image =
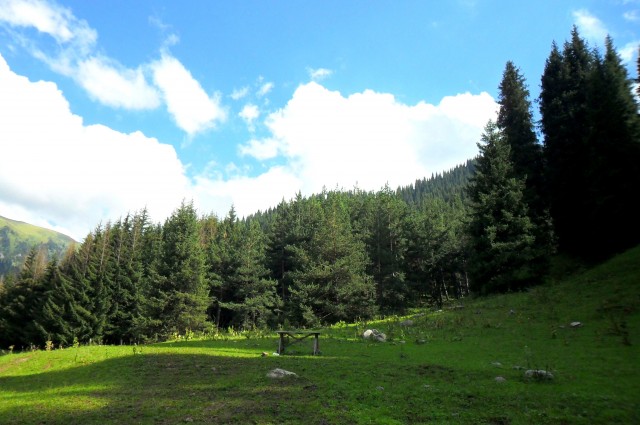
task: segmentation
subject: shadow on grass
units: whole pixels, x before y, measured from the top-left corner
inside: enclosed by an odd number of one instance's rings
[[[308,423],[310,410],[318,401],[314,394],[317,387],[304,377],[276,380],[265,377],[268,371],[278,366],[276,359],[223,357],[200,354],[140,354],[104,360],[63,370],[47,371],[33,375],[0,377],[0,387],[4,400],[0,398],[0,416],[3,424],[30,424],[153,423]],[[295,363],[305,363],[301,357]],[[316,411],[315,418],[322,423]],[[289,402],[295,398],[296,403]]]

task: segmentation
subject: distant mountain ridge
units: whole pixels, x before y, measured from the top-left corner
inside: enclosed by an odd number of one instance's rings
[[[27,223],[14,220],[0,216],[0,276],[6,275],[14,271],[19,270],[28,252],[34,247],[40,248],[46,251],[48,258],[58,254],[60,257],[75,240],[64,234]]]

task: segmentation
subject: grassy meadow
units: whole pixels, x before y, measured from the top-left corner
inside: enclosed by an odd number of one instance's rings
[[[321,331],[320,356],[310,356],[311,340],[292,346],[284,356],[274,356],[277,343],[276,333],[231,333],[205,339],[180,340],[145,346],[81,346],[62,349],[7,353],[0,357],[0,424],[165,424],[196,423],[279,424],[620,424],[640,423],[640,246],[596,268],[574,273],[554,283],[521,293],[462,300],[440,311],[427,310],[405,317],[396,317],[370,323],[342,324]],[[386,343],[365,342],[359,337],[366,328],[375,328],[387,334]],[[555,375],[553,380],[525,379],[525,369],[544,369]],[[265,375],[276,367],[297,373],[297,377],[273,379]],[[401,325],[407,318],[414,322],[408,326]],[[569,325],[579,320],[581,327]]]

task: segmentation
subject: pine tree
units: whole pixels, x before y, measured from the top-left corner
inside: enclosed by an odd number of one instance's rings
[[[471,249],[469,263],[472,289],[481,293],[516,290],[533,283],[539,278],[530,266],[536,257],[534,246],[533,226],[528,216],[527,208],[523,198],[524,182],[515,176],[510,158],[510,148],[503,135],[493,122],[489,122],[485,128],[481,143],[478,144],[480,151],[476,173],[472,179],[469,190],[472,202],[471,219],[469,230]]]
[[[588,247],[590,256],[605,256],[628,248],[640,242],[640,226],[635,209],[635,200],[633,195],[640,186],[640,176],[637,171],[640,160],[640,119],[638,115],[638,105],[632,92],[632,87],[626,69],[616,51],[611,38],[607,37],[605,43],[606,52],[603,58],[596,56],[591,74],[587,91],[589,106],[587,121],[590,130],[587,138],[589,159],[586,183],[589,190],[584,212],[587,222]]]
[[[589,164],[588,141],[589,126],[587,121],[589,106],[587,96],[587,84],[593,62],[593,56],[575,26],[571,33],[571,40],[564,44],[563,53],[559,52],[555,43],[547,61],[542,79],[540,104],[542,131],[545,137],[544,144],[544,154],[546,165],[547,190],[549,194],[549,203],[555,231],[561,250],[572,253],[580,253],[588,243],[587,233],[589,224],[585,217],[585,201],[588,197],[587,175]]]
[[[636,168],[638,161],[638,127],[637,104],[632,95],[629,79],[609,37],[606,42],[606,51],[604,59],[589,50],[574,26],[570,41],[565,43],[562,55],[554,46],[545,68],[540,99],[542,130],[545,136],[544,148],[551,214],[561,250],[588,259],[599,259],[640,241],[637,220],[632,218],[631,194],[638,185]]]
[[[162,235],[162,254],[159,270],[163,277],[162,298],[162,312],[161,316],[164,336],[168,336],[172,334],[183,334],[188,331],[198,331],[204,329],[206,318],[206,309],[209,304],[208,289],[205,279],[205,258],[200,241],[200,234],[199,221],[193,203],[183,203],[165,222]]]
[[[276,293],[277,287],[277,282],[269,278],[269,270],[265,267],[266,261],[266,241],[262,230],[256,220],[248,223],[242,223],[238,239],[238,245],[235,250],[236,266],[231,275],[227,277],[229,286],[233,289],[235,302],[226,304],[234,313],[232,323],[244,329],[263,328],[270,324],[274,324],[275,315],[274,310],[282,305]]]
[[[514,176],[525,183],[523,201],[527,207],[531,221],[534,226],[535,242],[538,251],[548,254],[539,258],[540,274],[545,274],[548,269],[549,259],[554,250],[553,232],[547,203],[543,194],[544,189],[542,148],[537,139],[534,128],[528,91],[524,77],[510,60],[506,65],[502,80],[499,87],[499,109],[497,125],[510,149],[510,159],[512,163]]]
[[[312,233],[309,245],[305,248],[299,247],[295,248],[296,262],[302,266],[292,272],[293,282],[291,293],[292,306],[297,313],[293,318],[306,326],[316,326],[324,322],[333,323],[341,320],[350,321],[360,318],[371,318],[375,313],[375,285],[370,276],[366,274],[368,259],[363,242],[357,239],[353,234],[345,195],[335,192],[323,192],[319,197],[325,201],[321,203],[318,198],[311,200],[311,205],[320,205],[321,225]]]

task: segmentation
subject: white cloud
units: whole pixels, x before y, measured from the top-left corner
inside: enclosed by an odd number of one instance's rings
[[[267,95],[274,87],[274,83],[272,82],[267,82],[263,84],[262,84],[258,90],[256,94],[259,97],[263,97]]]
[[[151,64],[154,82],[160,89],[169,111],[178,126],[190,135],[212,128],[217,122],[226,120],[226,111],[221,107],[219,96],[209,96],[203,89],[198,81],[194,79],[190,72],[175,58],[163,52],[161,59]]]
[[[32,82],[14,73],[0,55],[0,140],[2,144],[0,159],[0,215],[62,230],[79,240],[98,223],[147,206],[154,220],[161,221],[177,207],[182,199],[193,199],[201,212],[212,211],[223,216],[233,203],[241,216],[275,206],[282,198],[291,199],[299,190],[308,195],[327,187],[378,189],[388,182],[392,187],[411,183],[417,178],[448,169],[476,155],[476,144],[487,120],[495,117],[496,103],[488,94],[462,94],[444,98],[437,106],[421,102],[414,105],[403,104],[392,95],[368,90],[346,96],[313,82],[299,86],[285,106],[269,115],[265,121],[267,136],[256,138],[239,147],[239,153],[261,160],[273,159],[279,163],[254,177],[243,164],[214,165],[190,180],[173,147],[137,132],[124,134],[101,125],[84,125],[82,118],[70,112],[69,104],[55,84],[47,82]],[[176,106],[176,118],[186,130],[202,129],[220,117],[220,109],[176,59],[166,54],[151,67],[168,104]],[[187,98],[172,98],[176,90],[192,96],[191,101],[210,114],[184,118],[189,110],[180,108]]]
[[[250,131],[254,131],[254,127],[253,123],[260,115],[259,109],[256,105],[252,104],[246,104],[238,115],[243,119],[249,128]]]
[[[281,145],[279,141],[272,139],[259,140],[253,139],[249,141],[248,145],[241,145],[239,151],[242,156],[250,156],[260,160],[265,160],[275,158],[278,154],[278,150]]]
[[[224,216],[233,204],[239,217],[246,216],[260,210],[264,211],[270,207],[274,207],[283,199],[291,199],[296,193],[299,188],[303,186],[303,182],[286,167],[277,166],[256,177],[237,176],[227,180],[219,179],[215,180],[202,176],[196,177],[193,192],[197,200],[197,205],[201,211],[216,211],[219,216]]]
[[[282,199],[290,199],[299,191],[306,195],[320,191],[323,186],[351,189],[355,185],[364,190],[376,190],[388,183],[393,187],[412,183],[415,179],[452,168],[477,155],[477,145],[486,122],[496,117],[497,105],[488,93],[473,95],[468,93],[446,97],[436,106],[422,102],[415,105],[406,105],[396,100],[394,96],[369,90],[346,97],[335,91],[331,91],[313,81],[298,87],[286,106],[268,116],[265,123],[271,135],[262,139],[253,139],[239,147],[239,153],[262,160],[279,158],[285,165],[274,166],[256,177],[248,177],[245,171],[234,168],[232,177],[224,179],[222,172],[203,174],[195,179],[194,193],[204,209],[225,213],[232,203],[240,216],[275,206]]]
[[[320,81],[332,75],[333,71],[329,69],[324,68],[320,68],[316,69],[308,68],[309,77],[310,77],[312,81]]]
[[[339,92],[331,91],[316,83],[312,82],[298,87],[292,98],[285,107],[269,115],[265,122],[272,135],[264,140],[252,141],[241,150],[259,159],[272,157],[274,151],[279,152],[289,161],[288,169],[303,185],[302,190],[306,193],[318,192],[323,186],[352,188],[355,184],[364,189],[378,189],[388,182],[392,186],[411,183],[415,178],[451,168],[476,155],[478,142],[484,126],[488,120],[495,117],[496,103],[486,92],[479,95],[464,94],[444,98],[438,106],[422,102],[412,106],[398,102],[392,95],[369,90],[344,97]]]
[[[608,33],[607,29],[601,20],[587,10],[585,9],[580,9],[573,12],[573,15],[575,22],[579,29],[582,35],[591,41],[602,45]]]
[[[153,219],[160,220],[169,215],[184,197],[189,198],[190,183],[173,147],[162,143],[139,132],[124,134],[101,125],[84,125],[82,118],[71,113],[68,103],[54,82],[30,82],[27,78],[14,74],[0,54],[0,128],[2,154],[0,158],[0,214],[64,231],[77,239],[84,237],[99,221],[118,218],[121,214],[148,206]]]
[[[135,109],[154,109],[160,105],[159,95],[156,89],[148,85],[141,68],[135,70],[125,69],[120,69],[118,65],[107,58],[101,57],[92,57],[79,63],[76,76],[79,83],[88,91],[90,95],[106,105],[117,108]]]
[[[50,2],[39,0],[0,0],[0,20],[14,27],[32,27],[53,37],[59,43],[74,43],[86,46],[95,43],[97,36],[96,32],[83,20],[79,20],[74,17],[70,10]]]
[[[636,22],[640,21],[640,12],[637,10],[632,10],[624,13],[623,16],[624,19],[630,22]]]
[[[247,96],[249,92],[249,88],[250,87],[246,86],[239,89],[234,89],[231,95],[229,96],[234,100],[239,100]]]
[[[640,40],[636,40],[626,44],[618,50],[618,52],[623,62],[629,64],[633,62],[634,58],[637,53],[640,46]]]
[[[124,67],[115,60],[96,52],[97,33],[83,20],[76,19],[71,10],[43,0],[0,0],[0,22],[13,27],[34,28],[53,37],[58,43],[57,52],[45,51],[38,46],[35,40],[29,41],[27,47],[34,56],[48,64],[54,71],[72,78],[87,91],[90,97],[107,106],[132,110],[154,109],[161,105],[160,90],[169,112],[178,126],[190,135],[215,126],[216,122],[224,120],[226,113],[220,104],[219,97],[207,95],[188,70],[175,58],[168,54],[166,49],[179,41],[175,34],[169,34],[163,44],[161,58],[149,65],[144,64],[132,69]],[[158,19],[153,17],[148,22],[165,31],[168,27]],[[153,80],[157,88],[149,83],[145,74],[149,69],[153,75]]]

